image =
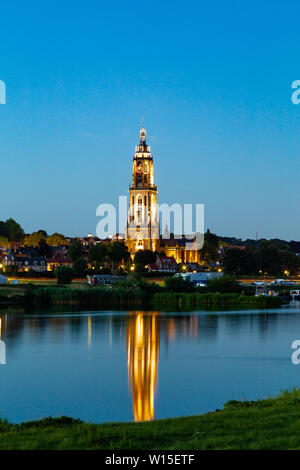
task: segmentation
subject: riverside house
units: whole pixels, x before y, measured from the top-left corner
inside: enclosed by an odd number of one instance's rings
[[[13,248],[10,248],[3,260],[3,270],[7,271],[9,267],[13,267],[20,272],[36,271],[37,272],[45,272],[47,269],[47,261],[45,256],[38,256],[35,250],[30,248],[24,247],[17,247]]]

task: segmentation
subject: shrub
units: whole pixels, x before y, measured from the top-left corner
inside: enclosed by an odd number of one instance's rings
[[[238,284],[235,278],[231,276],[225,275],[224,276],[217,278],[209,280],[207,284],[207,288],[208,292],[230,293],[240,293],[242,290],[242,286]]]
[[[184,278],[180,276],[172,276],[174,277],[170,277],[166,278],[165,282],[165,286],[167,290],[167,291],[174,292],[193,292],[194,290],[194,286],[190,280],[186,278]]]
[[[200,294],[198,293],[175,293],[169,292],[167,293],[155,293],[153,299],[154,304],[156,308],[165,307],[169,307],[183,309],[190,309],[192,306],[196,308],[201,306],[208,307],[226,307],[239,305],[244,306],[249,305],[255,307],[275,308],[281,306],[281,300],[277,297],[270,297],[260,296],[260,297],[240,295],[235,293],[225,293],[227,294],[215,293]]]
[[[65,266],[59,266],[55,271],[55,276],[57,279],[57,283],[60,284],[70,284],[72,281],[74,277],[74,273],[72,268]]]

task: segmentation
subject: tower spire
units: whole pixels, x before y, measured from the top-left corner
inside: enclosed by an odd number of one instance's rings
[[[144,118],[142,118],[142,126],[140,130],[140,145],[146,145],[146,131],[144,127]]]
[[[146,132],[143,120],[140,132],[140,143],[135,149],[135,153],[133,157],[132,178],[132,185],[129,186],[129,211],[126,232],[126,243],[132,257],[138,250],[143,249],[154,251],[158,251],[160,242],[159,235],[159,220],[157,208],[157,189],[154,183],[154,179],[153,158],[150,147],[146,143]]]

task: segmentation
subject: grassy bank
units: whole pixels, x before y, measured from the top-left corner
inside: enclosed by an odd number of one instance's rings
[[[266,308],[275,308],[281,306],[281,300],[277,297],[269,297],[261,296],[257,297],[238,294],[231,294],[209,293],[205,294],[193,293],[150,293],[144,290],[140,286],[130,288],[122,287],[97,287],[85,289],[79,289],[67,287],[57,287],[33,288],[26,291],[25,296],[25,301],[33,303],[35,305],[63,305],[106,306],[120,307],[121,306],[146,306],[150,304],[157,308],[193,309],[200,307],[230,307],[238,306]]]
[[[77,284],[64,286],[54,285],[47,285],[43,286],[35,284],[13,286],[7,285],[0,287],[0,302],[26,306],[36,307],[61,305],[111,308],[130,307],[153,307],[159,309],[168,309],[187,310],[201,308],[255,307],[262,308],[275,308],[281,306],[281,300],[277,297],[272,297],[245,295],[240,293],[200,292],[186,292],[179,290],[175,291],[167,286],[161,287],[154,283],[149,283],[143,280],[132,279],[128,281],[122,281],[112,286],[106,286],[88,287],[84,284]]]
[[[92,306],[102,307],[103,306],[117,307],[124,306],[124,307],[133,305],[140,306],[147,303],[147,296],[145,292],[138,287],[129,288],[115,287],[96,287],[86,288],[56,287],[52,286],[50,287],[33,287],[26,290],[23,303],[28,304],[32,304],[36,306],[65,305]]]
[[[155,293],[153,299],[154,308],[168,308],[191,309],[199,307],[215,307],[213,306],[222,307],[239,306],[265,308],[275,308],[281,306],[281,301],[278,297],[254,296],[248,296],[240,294],[230,293],[226,293],[222,294],[218,293],[208,293],[204,294],[194,293]]]
[[[290,392],[286,392],[276,398],[249,402],[228,402],[222,410],[197,416],[164,420],[142,423],[121,423],[98,425],[85,423],[69,418],[47,419],[15,425],[0,420],[0,449],[104,449],[108,450],[127,449],[142,449],[146,450],[171,449],[183,450],[208,449],[300,449],[300,392],[296,390]]]

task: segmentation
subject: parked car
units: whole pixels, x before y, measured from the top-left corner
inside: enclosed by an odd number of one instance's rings
[[[202,282],[198,282],[197,284],[196,282],[196,287],[205,287],[208,285],[206,283]]]

